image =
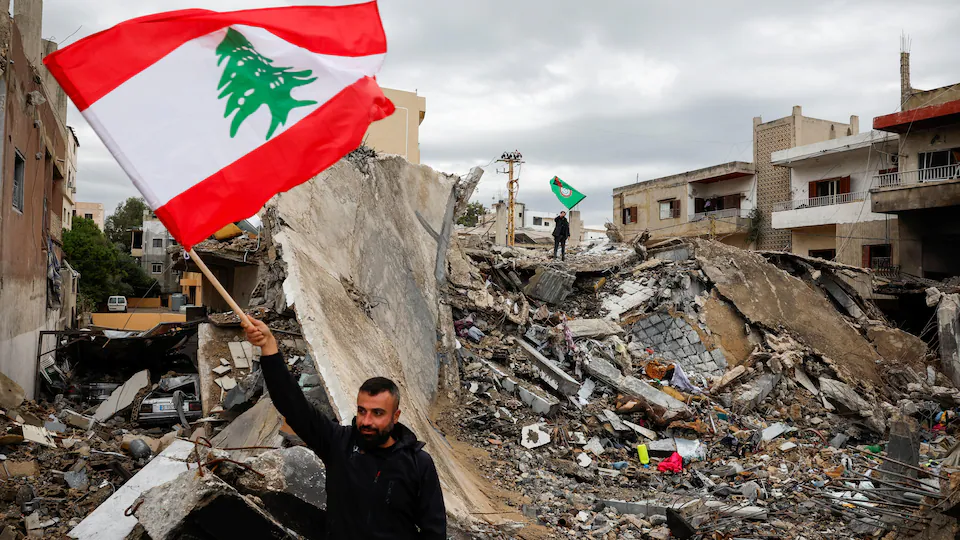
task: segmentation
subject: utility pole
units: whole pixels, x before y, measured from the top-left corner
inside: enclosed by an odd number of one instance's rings
[[[507,245],[511,247],[515,245],[515,200],[518,189],[519,178],[514,179],[514,164],[523,164],[522,156],[519,151],[512,152],[504,152],[498,162],[502,162],[507,163],[508,167],[506,171],[497,171],[508,174],[508,181],[507,185],[508,193],[508,213],[507,236]]]

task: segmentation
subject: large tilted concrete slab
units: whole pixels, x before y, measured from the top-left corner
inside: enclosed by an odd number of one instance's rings
[[[731,302],[741,314],[754,323],[770,329],[782,328],[819,352],[833,360],[837,366],[847,368],[849,377],[875,383],[880,382],[876,362],[880,357],[870,343],[844,320],[826,297],[784,271],[769,263],[759,254],[712,241],[697,239],[694,243],[701,268],[715,285],[720,295]]]
[[[274,199],[266,211],[271,247],[279,253],[277,262],[283,267],[283,296],[288,307],[293,305],[333,408],[344,425],[354,419],[357,389],[368,378],[381,375],[394,379],[401,388],[401,420],[425,442],[439,469],[448,511],[463,518],[472,512],[493,512],[489,500],[476,486],[473,474],[455,458],[452,448],[430,421],[429,414],[438,385],[437,329],[440,297],[437,284],[446,280],[446,252],[456,202],[455,187],[459,178],[409,163],[398,157],[345,159],[316,178]],[[347,282],[355,294],[348,294]]]

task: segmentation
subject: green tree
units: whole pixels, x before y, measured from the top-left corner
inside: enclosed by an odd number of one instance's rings
[[[63,247],[66,258],[74,269],[81,274],[79,285],[79,294],[90,301],[98,303],[104,302],[113,293],[117,270],[117,251],[92,220],[76,217],[73,222],[72,229],[63,232]]]
[[[315,81],[317,77],[311,77],[312,70],[292,71],[290,67],[277,67],[272,65],[274,61],[260,54],[245,36],[232,28],[228,28],[225,38],[217,47],[218,67],[227,59],[218,87],[221,92],[217,99],[228,97],[224,118],[236,112],[231,125],[230,136],[235,137],[240,125],[263,105],[267,105],[272,116],[272,121],[266,136],[267,141],[279,126],[285,124],[291,110],[317,103],[317,101],[297,100],[292,97],[291,91],[297,87],[309,84]]]
[[[486,210],[482,203],[478,202],[472,202],[467,205],[464,215],[457,220],[457,224],[468,227],[473,227],[478,224],[486,212]]]
[[[122,251],[103,234],[92,220],[76,217],[72,229],[63,231],[63,243],[65,256],[73,268],[81,274],[79,285],[79,295],[86,304],[103,304],[110,295],[136,296],[145,296],[150,289],[159,290],[153,287],[155,280],[147,275],[127,252]]]
[[[122,250],[129,253],[131,249],[131,229],[141,227],[143,222],[143,214],[150,209],[142,197],[131,197],[117,206],[113,214],[106,219],[104,232],[111,243],[123,245]]]

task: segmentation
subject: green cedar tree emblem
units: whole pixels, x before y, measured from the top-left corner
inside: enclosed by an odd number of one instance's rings
[[[279,126],[286,123],[290,111],[296,108],[315,104],[317,101],[297,100],[290,95],[294,88],[312,83],[316,80],[311,70],[291,71],[291,67],[277,67],[272,65],[274,61],[261,55],[243,34],[229,27],[225,37],[215,50],[218,57],[218,66],[227,61],[217,89],[222,91],[217,99],[228,97],[224,118],[234,113],[230,131],[231,138],[235,137],[240,125],[263,105],[267,105],[272,116],[272,121],[265,139],[269,140]]]

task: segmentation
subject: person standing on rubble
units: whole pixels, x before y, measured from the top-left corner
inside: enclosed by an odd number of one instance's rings
[[[555,226],[552,234],[555,240],[554,247],[553,258],[556,258],[558,249],[559,247],[561,254],[561,260],[565,260],[565,247],[566,241],[570,236],[570,230],[568,221],[565,211],[561,211],[559,215],[555,219]]]
[[[357,398],[357,413],[351,426],[342,426],[324,415],[308,401],[287,367],[270,330],[262,321],[250,318],[252,325],[245,328],[248,341],[262,350],[260,362],[265,383],[275,406],[296,433],[323,462],[326,470],[327,514],[327,539],[446,539],[446,513],[440,483],[434,462],[410,429],[398,422],[400,394],[397,385],[384,377],[370,378],[360,387]]]

